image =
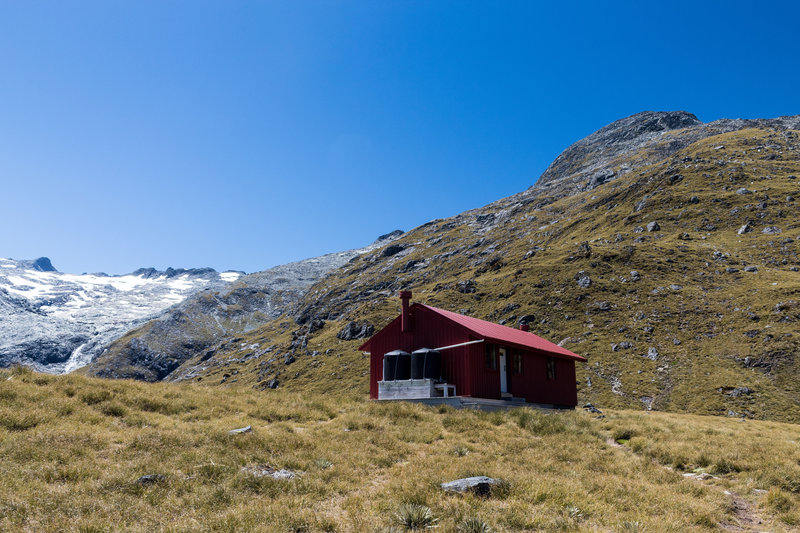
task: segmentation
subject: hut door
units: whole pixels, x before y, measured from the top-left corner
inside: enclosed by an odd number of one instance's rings
[[[500,346],[499,350],[499,356],[500,362],[499,366],[500,376],[500,393],[508,393],[507,366],[507,349]]]

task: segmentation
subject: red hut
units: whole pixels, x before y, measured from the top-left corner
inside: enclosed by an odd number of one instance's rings
[[[586,362],[585,358],[527,331],[527,324],[515,329],[418,303],[410,305],[411,291],[401,291],[402,313],[359,348],[370,354],[370,397],[374,399],[417,399],[455,396],[532,403],[571,408],[577,404],[575,361]]]

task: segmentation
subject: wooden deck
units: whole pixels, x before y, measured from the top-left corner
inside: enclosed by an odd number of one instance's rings
[[[573,410],[574,408],[570,406],[560,406],[548,404],[529,403],[520,398],[515,398],[511,400],[502,400],[457,396],[453,397],[416,398],[410,399],[388,399],[374,400],[379,402],[388,401],[402,401],[419,403],[431,406],[447,405],[457,409],[476,409],[486,411],[490,411],[505,410],[524,407],[545,410]]]

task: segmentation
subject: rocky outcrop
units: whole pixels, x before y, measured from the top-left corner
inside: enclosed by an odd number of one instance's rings
[[[709,123],[703,123],[694,115],[684,111],[662,112],[645,111],[616,121],[575,143],[562,152],[545,171],[531,189],[562,196],[593,188],[619,178],[639,167],[655,163],[699,140],[724,133],[749,128],[800,129],[800,116],[784,117],[772,119],[723,119]]]
[[[348,340],[363,339],[371,337],[375,330],[371,324],[363,322],[350,321],[341,329],[337,335],[337,338],[341,340]]]
[[[145,279],[163,278],[173,278],[184,275],[195,276],[206,276],[216,274],[215,270],[209,267],[203,268],[195,268],[189,269],[168,267],[165,271],[160,271],[154,268],[150,267],[148,268],[141,268],[134,271],[132,275],[141,277]],[[243,275],[246,273],[239,271],[235,271],[236,274]]]
[[[656,112],[646,111],[614,122],[570,146],[555,159],[538,180],[537,185],[541,187],[550,187],[563,180],[570,179],[574,182],[587,181],[591,188],[611,180],[617,173],[608,166],[620,156],[625,156],[662,137],[663,133],[672,130],[703,125],[693,114],[682,111],[672,112]]]
[[[45,257],[40,257],[32,262],[31,269],[41,272],[55,272],[56,270],[52,264],[49,258]]]

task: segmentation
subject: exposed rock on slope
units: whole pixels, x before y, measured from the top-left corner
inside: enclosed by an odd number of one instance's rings
[[[34,366],[37,370],[56,373],[67,372],[83,366],[103,349],[104,345],[132,328],[158,315],[166,308],[202,288],[223,285],[239,277],[240,273],[218,273],[211,269],[178,270],[169,269],[174,275],[148,268],[149,275],[133,274],[122,276],[95,274],[74,275],[57,272],[48,258],[44,257],[31,261],[0,260],[0,367],[20,363]]]
[[[373,244],[364,248],[329,254],[283,265],[242,277],[229,286],[204,290],[194,295],[157,318],[115,340],[99,358],[93,362],[87,370],[91,374],[104,377],[141,379],[151,381],[163,379],[190,357],[201,354],[203,359],[214,355],[213,347],[222,338],[234,339],[237,335],[249,332],[278,317],[303,296],[307,288],[333,269],[338,268],[355,258],[393,241],[403,234],[398,230],[380,237]]]
[[[236,338],[220,339],[214,354],[201,362],[195,356],[171,375],[218,382],[325,390],[367,391],[368,359],[355,350],[361,341],[341,339],[351,322],[380,328],[398,313],[397,291],[411,288],[419,301],[505,324],[528,322],[533,331],[589,358],[579,369],[579,398],[601,406],[633,407],[800,420],[800,387],[798,367],[800,306],[795,305],[800,288],[800,209],[796,200],[800,170],[800,116],[768,120],[722,120],[702,125],[689,113],[644,113],[616,122],[568,148],[532,188],[479,209],[417,227],[387,247],[363,254],[313,285],[287,315]],[[727,393],[744,387],[752,393],[735,395]],[[601,171],[609,177],[590,181]],[[745,223],[752,231],[736,233]]]
[[[723,119],[705,124],[699,121],[693,114],[682,111],[672,112],[655,112],[647,111],[618,120],[572,145],[559,155],[540,177],[533,189],[538,191],[543,190],[559,196],[572,194],[577,190],[588,190],[631,172],[634,168],[655,163],[699,140],[712,136],[748,128],[800,129],[800,116],[752,120],[734,119]]]

